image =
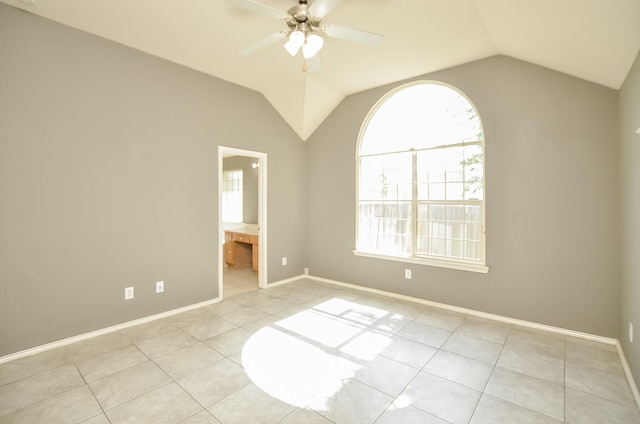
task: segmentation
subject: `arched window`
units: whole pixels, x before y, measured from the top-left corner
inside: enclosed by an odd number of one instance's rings
[[[439,83],[424,81],[405,85],[390,92],[373,107],[362,126],[359,136],[357,154],[358,185],[357,190],[357,221],[356,254],[485,272],[484,193],[484,134],[480,118],[475,108],[464,95],[452,87]]]

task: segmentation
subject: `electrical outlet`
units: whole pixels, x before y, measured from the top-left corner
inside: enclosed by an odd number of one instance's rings
[[[286,266],[287,264],[287,257],[283,257],[282,260],[282,266]]]
[[[411,279],[412,277],[412,273],[411,269],[405,269],[405,279]]]
[[[164,281],[157,281],[156,284],[156,293],[160,293],[164,292]]]
[[[306,268],[305,266],[304,271],[304,275],[309,275],[309,268]]]
[[[633,333],[634,333],[633,329],[633,325],[630,321],[628,324],[628,334],[629,342],[632,343],[633,343]]]
[[[134,287],[126,287],[125,290],[125,300],[129,300],[134,298]]]

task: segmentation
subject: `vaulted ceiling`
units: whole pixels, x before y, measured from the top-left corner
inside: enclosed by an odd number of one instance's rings
[[[322,69],[317,72],[302,72],[303,60],[300,56],[292,57],[283,49],[284,39],[246,57],[237,54],[241,49],[288,27],[283,21],[220,0],[1,0],[6,3],[44,17],[249,88],[261,92],[302,139],[306,140],[346,95],[367,89],[498,54],[510,56],[616,89],[621,86],[640,48],[640,0],[341,0],[322,22],[383,34],[385,39],[380,47],[371,47],[327,37],[321,53]],[[296,0],[259,0],[263,4],[285,11],[296,4]]]

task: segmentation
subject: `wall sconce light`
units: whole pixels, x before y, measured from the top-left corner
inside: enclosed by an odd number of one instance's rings
[[[255,169],[259,168],[260,164],[259,162],[253,162],[251,165],[252,168]]]

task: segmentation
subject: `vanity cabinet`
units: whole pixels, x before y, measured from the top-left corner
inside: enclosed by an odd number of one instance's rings
[[[238,269],[251,266],[254,271],[258,271],[258,252],[259,236],[240,232],[230,231],[225,231],[224,256],[225,263],[229,266]]]

